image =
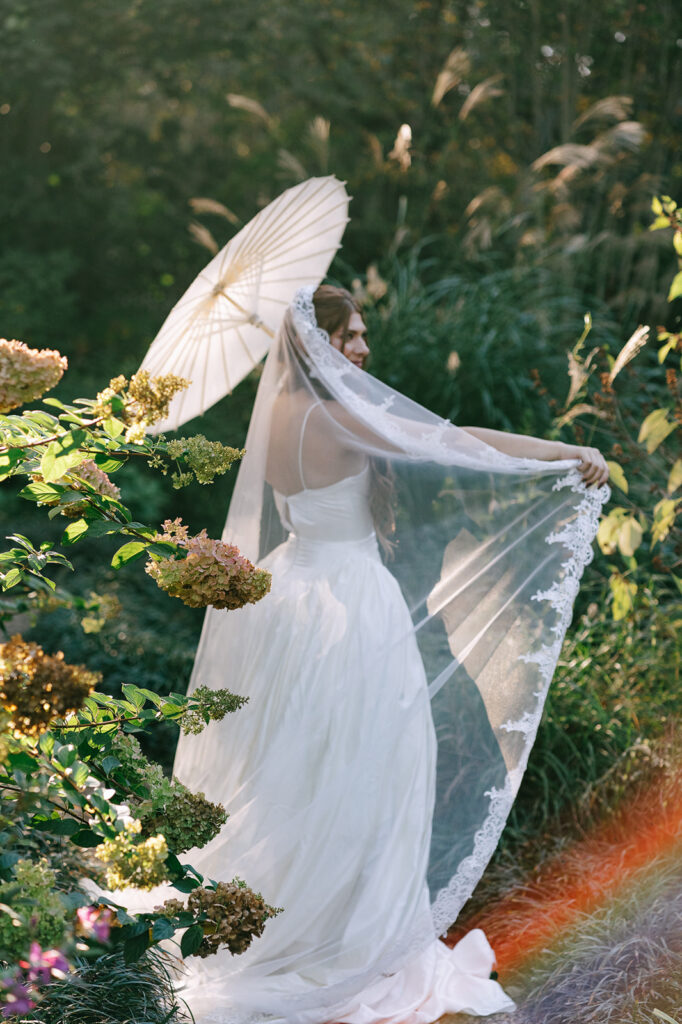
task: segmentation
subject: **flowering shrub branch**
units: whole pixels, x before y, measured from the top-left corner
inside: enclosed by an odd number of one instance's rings
[[[159,721],[171,721],[193,734],[240,708],[246,699],[200,685],[189,697],[175,692],[163,697],[127,682],[119,698],[97,693],[98,675],[15,635],[0,647],[0,1017],[19,1017],[35,1008],[45,986],[69,973],[73,959],[100,955],[103,942],[122,949],[127,962],[138,958],[147,948],[183,930],[181,953],[205,956],[224,945],[233,952],[243,951],[276,911],[242,882],[223,883],[207,880],[179,856],[212,840],[227,819],[227,810],[164,775],[160,767],[146,758],[135,736]],[[174,466],[173,486],[183,486],[192,479],[208,485],[244,453],[201,436],[170,441],[146,436],[147,429],[167,416],[170,399],[188,383],[172,375],[154,378],[144,371],[115,378],[95,399],[66,404],[54,398],[44,399],[45,408],[7,414],[52,387],[64,373],[67,361],[56,352],[33,350],[19,342],[0,341],[0,479],[26,477],[20,495],[65,522],[60,545],[67,548],[86,538],[121,537],[111,565],[117,569],[142,556],[160,587],[190,605],[234,608],[260,599],[269,590],[270,575],[252,565],[235,548],[210,539],[204,531],[192,538],[178,520],[159,527],[136,519],[111,477],[132,457],[142,458],[166,475]],[[0,625],[15,613],[76,604],[84,614],[83,627],[95,631],[114,610],[115,600],[104,594],[78,598],[57,587],[51,569],[74,569],[69,559],[49,543],[34,544],[27,536],[13,534],[10,548],[0,553]],[[150,888],[160,882],[190,897],[185,904],[135,916],[100,892],[96,904],[79,881],[84,875],[97,886]],[[82,865],[68,894],[56,879],[55,863],[43,854],[46,847],[67,851]]]
[[[119,375],[93,400],[79,400],[71,406],[51,397],[43,403],[60,411],[57,415],[41,410],[24,411],[22,415],[0,416],[0,480],[23,475],[30,479],[19,495],[47,509],[50,519],[59,516],[71,520],[64,530],[62,544],[69,547],[87,537],[118,535],[125,541],[113,557],[112,564],[116,569],[146,554],[160,569],[147,568],[162,588],[194,607],[211,604],[214,593],[220,608],[233,608],[262,597],[268,590],[269,574],[255,568],[235,550],[209,539],[203,531],[195,538],[165,536],[150,524],[136,521],[109,476],[122,468],[130,457],[139,456],[166,474],[174,463],[173,486],[183,486],[193,479],[205,485],[227,471],[244,452],[206,439],[203,435],[173,440],[145,437],[145,431],[167,415],[171,399],[189,383],[174,374],[153,378],[142,370],[129,379]],[[28,538],[15,534],[15,546],[0,554],[0,588],[4,591],[38,581],[55,590],[55,583],[44,572],[55,563],[72,569],[69,559],[44,544],[37,550]],[[43,372],[44,355],[17,342],[0,342],[0,381],[4,366],[3,410],[18,406],[27,392],[16,383],[26,365],[36,365],[31,394],[39,393],[38,382],[49,386],[59,378]],[[176,563],[192,555],[186,569]],[[50,367],[58,354],[50,353]]]

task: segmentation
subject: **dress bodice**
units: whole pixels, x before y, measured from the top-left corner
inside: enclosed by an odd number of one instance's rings
[[[344,478],[327,486],[315,488],[307,488],[286,497],[274,490],[275,503],[284,527],[298,538],[307,540],[331,542],[364,540],[373,535],[374,527],[369,505],[370,472],[368,463],[361,472]]]

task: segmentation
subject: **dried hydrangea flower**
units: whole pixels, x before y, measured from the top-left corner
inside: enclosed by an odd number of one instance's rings
[[[101,675],[81,666],[66,664],[62,651],[48,656],[37,643],[24,641],[18,633],[0,647],[0,704],[10,716],[12,729],[28,736],[36,736],[45,731],[53,720],[82,707],[84,700],[100,681]]]
[[[156,580],[158,586],[170,595],[177,597],[190,607],[206,607],[210,605],[219,609],[235,609],[259,600],[270,591],[271,575],[266,570],[258,569],[233,546],[208,537],[205,530],[191,538],[180,520],[168,521],[163,523],[164,533],[157,535],[157,540],[171,542],[187,549],[187,558],[151,560],[145,565],[145,571]]]
[[[231,883],[218,882],[215,889],[197,887],[188,896],[186,909],[195,916],[203,915],[204,938],[195,954],[203,958],[215,954],[221,946],[226,946],[233,955],[243,953],[249,946],[254,938],[262,934],[267,920],[279,913],[278,909],[267,905],[260,894],[254,893],[245,883],[235,878]],[[179,900],[171,899],[155,910],[174,917],[185,908]]]
[[[0,339],[0,413],[4,414],[28,402],[39,398],[58,383],[68,366],[67,359],[56,350],[45,349],[39,350],[31,348],[16,340]]]
[[[147,428],[165,418],[168,414],[170,402],[177,393],[190,385],[191,381],[173,374],[151,376],[148,370],[138,370],[129,381],[122,375],[112,379],[108,388],[97,394],[97,401],[94,411],[97,416],[109,416],[112,412],[112,400],[118,396],[126,403],[124,409],[116,414],[126,426],[125,439],[127,443],[138,443],[143,440]]]
[[[96,491],[98,494],[116,499],[120,499],[120,490],[100,468],[91,460],[86,460],[57,481],[58,484],[67,486],[75,490],[84,490],[87,494],[88,488],[79,487],[79,483],[83,482]],[[62,514],[69,518],[79,518],[88,508],[88,501],[83,501],[67,505],[63,509]],[[51,502],[44,503],[57,505],[58,498]]]

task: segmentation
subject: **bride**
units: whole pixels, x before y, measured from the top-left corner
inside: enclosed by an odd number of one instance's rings
[[[272,592],[256,605],[230,612],[208,610],[190,686],[228,687],[250,699],[238,715],[180,739],[173,773],[192,789],[226,805],[231,819],[208,846],[187,856],[202,873],[216,879],[242,878],[282,910],[245,954],[189,961],[185,997],[198,1022],[221,1024],[426,1024],[458,1010],[485,1016],[514,1006],[491,974],[495,958],[481,930],[472,931],[452,950],[439,940],[468,899],[497,843],[523,773],[584,566],[588,561],[609,471],[599,451],[490,430],[457,427],[413,403],[362,371],[369,351],[363,317],[350,292],[324,286],[300,289],[284,318],[262,375],[224,537],[272,573]]]

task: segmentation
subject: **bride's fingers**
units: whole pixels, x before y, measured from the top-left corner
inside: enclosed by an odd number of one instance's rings
[[[586,485],[602,485],[608,480],[609,472],[605,459],[597,449],[587,449],[581,454],[579,470]]]

